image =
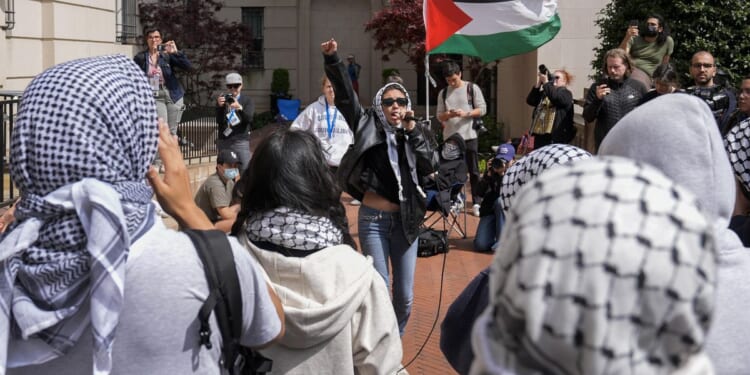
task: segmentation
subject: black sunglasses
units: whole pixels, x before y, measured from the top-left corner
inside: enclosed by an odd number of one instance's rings
[[[227,84],[226,86],[231,89],[234,88],[238,88],[242,85],[240,84]]]
[[[401,106],[405,106],[409,103],[408,102],[406,98],[383,98],[381,102],[383,106],[384,105],[388,107],[392,106],[394,103],[398,103],[400,107]]]

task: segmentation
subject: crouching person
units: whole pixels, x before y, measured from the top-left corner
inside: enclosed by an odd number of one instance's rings
[[[353,248],[354,244],[349,232],[344,208],[340,201],[341,191],[328,167],[322,146],[315,136],[306,132],[281,130],[263,140],[255,151],[249,168],[242,178],[246,183],[240,210],[232,232],[258,260],[280,298],[285,311],[286,333],[280,343],[260,351],[263,355],[273,360],[274,374],[395,374],[401,369],[402,347],[395,315],[385,283],[373,266],[372,258],[363,256]]]
[[[12,224],[0,238],[0,373],[17,374],[220,374],[222,341],[217,324],[211,319],[211,348],[200,344],[198,313],[210,292],[201,261],[189,236],[166,228],[156,215],[152,200],[153,190],[145,181],[146,173],[166,212],[181,220],[180,226],[209,230],[213,225],[193,202],[179,148],[164,122],[158,127],[154,99],[145,77],[131,60],[122,55],[82,59],[60,64],[38,75],[25,90],[11,144],[11,176],[22,192]],[[273,291],[269,289],[255,260],[235,240],[230,241],[242,292],[242,344],[255,348],[270,344],[283,333],[283,314]],[[158,147],[167,173],[163,181],[151,167]]]

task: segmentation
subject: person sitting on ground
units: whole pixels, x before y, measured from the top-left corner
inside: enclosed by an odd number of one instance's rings
[[[427,198],[428,206],[433,193],[436,197],[438,206],[442,209],[444,215],[447,215],[451,207],[451,198],[455,199],[459,197],[451,197],[453,186],[465,184],[468,179],[467,175],[468,171],[464,153],[466,149],[465,143],[460,134],[455,133],[439,147],[437,151],[439,155],[439,168],[437,174],[433,175],[426,179],[423,185],[427,194]],[[462,210],[465,197],[460,197]]]
[[[623,158],[594,158],[558,167],[545,172],[517,192],[503,232],[503,251],[496,253],[491,265],[489,285],[489,304],[473,327],[472,344],[476,356],[471,369],[473,374],[712,374],[711,360],[704,350],[714,310],[717,276],[716,244],[711,223],[700,209],[695,196],[652,167]]]
[[[309,105],[305,109],[294,121],[291,125],[291,129],[298,129],[310,132],[316,136],[322,144],[326,154],[326,160],[327,164],[335,175],[343,156],[353,142],[353,134],[344,117],[335,106],[333,87],[327,77],[323,76],[321,80],[321,87],[323,94],[319,97],[317,101]]]
[[[234,151],[226,150],[221,150],[217,157],[216,172],[208,177],[200,187],[196,193],[194,199],[196,204],[214,224],[215,228],[228,233],[236,218],[239,207],[232,204],[232,194],[235,184],[240,180],[239,171],[240,161],[237,155]]]
[[[677,72],[671,64],[668,63],[659,65],[654,71],[652,78],[655,86],[655,88],[646,93],[641,99],[639,105],[647,102],[661,95],[685,91],[680,89],[679,78]]]
[[[232,232],[259,262],[280,298],[285,311],[286,333],[278,345],[261,350],[262,355],[274,360],[273,374],[310,374],[319,373],[342,374],[395,374],[401,368],[402,348],[397,322],[386,285],[372,264],[372,258],[356,251],[346,220],[346,214],[340,199],[341,192],[325,162],[325,155],[320,143],[315,136],[306,132],[281,129],[269,135],[256,149],[249,169],[243,178],[246,182],[241,209]]]
[[[11,176],[23,194],[16,209],[16,221],[0,238],[0,371],[10,374],[152,374],[221,373],[222,342],[217,324],[211,319],[210,350],[200,344],[198,313],[210,293],[201,261],[188,235],[166,228],[154,212],[152,188],[145,181],[146,174],[164,209],[180,220],[181,226],[207,230],[213,226],[191,199],[187,173],[178,144],[164,121],[158,126],[152,91],[138,66],[124,55],[80,59],[56,65],[36,76],[25,90],[11,142]],[[284,333],[283,315],[275,295],[264,281],[261,268],[236,240],[230,239],[243,297],[242,345],[260,347],[274,342]],[[157,149],[157,134],[160,154],[166,170],[163,181],[151,165]]]
[[[440,344],[441,350],[451,365],[461,374],[468,374],[475,354],[470,344],[471,336],[471,328],[478,317],[488,305],[489,288],[488,283],[489,269],[485,269],[478,274],[461,293],[451,305],[441,326],[441,339]],[[508,168],[502,178],[501,197],[497,198],[500,208],[506,210],[510,207],[517,192],[526,184],[530,182],[545,170],[561,165],[591,158],[591,154],[586,151],[574,146],[565,144],[552,144],[533,151],[520,159]],[[504,244],[496,249],[496,253],[505,251]]]
[[[528,94],[526,100],[527,104],[535,107],[532,128],[532,133],[535,137],[534,147],[539,148],[551,143],[568,143],[573,140],[577,132],[574,123],[573,95],[567,86],[572,83],[573,76],[564,69],[555,70],[550,79],[547,73],[538,73],[537,81]]]
[[[486,169],[483,176],[480,180],[480,186],[477,190],[483,192],[483,197],[479,212],[480,221],[478,225],[473,243],[475,251],[482,252],[489,252],[494,250],[504,222],[504,216],[501,208],[499,204],[500,190],[502,183],[502,178],[506,171],[515,161],[515,149],[509,142],[498,146],[497,152],[493,159],[487,163]]]
[[[717,245],[719,263],[715,318],[706,345],[706,351],[713,360],[718,374],[741,374],[750,373],[750,362],[746,361],[745,348],[750,347],[750,328],[746,323],[747,313],[750,309],[750,294],[750,250],[744,247],[735,233],[728,228],[734,207],[735,193],[735,177],[721,137],[710,109],[698,98],[688,95],[663,95],[641,106],[623,118],[601,146],[600,155],[622,156],[653,165],[677,183],[691,191],[699,200],[703,211],[707,214],[715,229],[714,237]]]

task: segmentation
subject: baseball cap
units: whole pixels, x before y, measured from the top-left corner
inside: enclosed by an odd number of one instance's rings
[[[228,150],[223,150],[218,154],[217,159],[217,164],[233,164],[238,163],[240,162],[236,153],[232,151]]]
[[[515,153],[515,148],[511,145],[513,144],[505,143],[507,144],[502,144],[498,146],[497,151],[495,158],[496,159],[503,159],[508,162],[509,162],[514,159]]]
[[[243,80],[241,75],[237,73],[228,73],[226,77],[226,83],[227,85],[234,84],[242,84]]]

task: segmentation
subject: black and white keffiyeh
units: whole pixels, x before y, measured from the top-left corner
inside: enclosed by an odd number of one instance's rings
[[[667,374],[697,357],[706,358],[702,351],[713,312],[717,270],[717,257],[712,225],[700,208],[695,197],[652,167],[622,158],[609,157],[582,161],[558,167],[543,173],[519,191],[510,208],[502,236],[503,250],[495,255],[490,274],[490,305],[474,327],[474,349],[478,358],[472,369],[472,374]]]
[[[516,193],[521,187],[549,168],[556,165],[561,165],[572,161],[579,160],[588,159],[592,157],[590,153],[578,147],[566,144],[551,144],[535,150],[520,159],[508,168],[502,179],[501,195],[501,199],[500,203],[503,210],[507,212]]]
[[[724,144],[729,156],[729,159],[735,173],[739,177],[746,189],[750,190],[750,118],[742,121],[731,129],[726,135],[724,139]]]
[[[283,207],[279,207],[269,211],[253,213],[246,219],[245,231],[249,240],[255,242],[267,242],[287,249],[312,251],[342,244],[343,239],[341,230],[335,226],[331,220],[325,217],[309,215],[301,211]]]
[[[25,90],[11,144],[11,174],[22,195],[16,210],[17,222],[0,241],[0,369],[44,362],[66,353],[80,338],[93,343],[94,374],[107,374],[111,369],[111,351],[123,299],[125,264],[131,243],[152,226],[154,218],[151,189],[146,185],[144,178],[157,147],[157,126],[154,100],[144,76],[132,60],[123,55],[79,59],[58,65],[38,75]],[[81,334],[90,324],[93,338],[82,338]]]

